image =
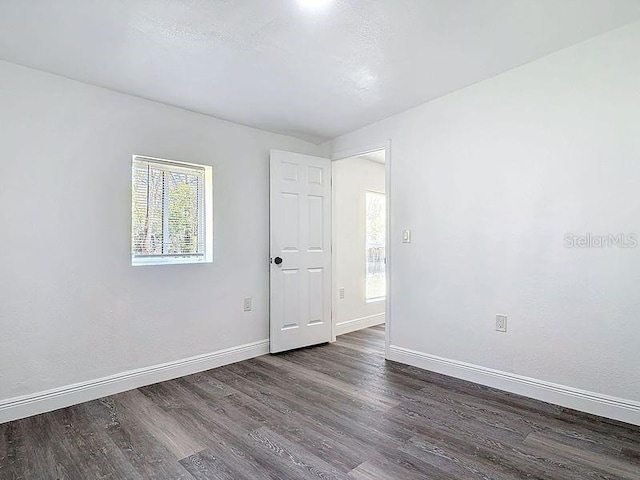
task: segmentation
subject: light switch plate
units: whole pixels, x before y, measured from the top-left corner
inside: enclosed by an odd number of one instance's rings
[[[247,312],[252,310],[252,298],[248,297],[246,298],[244,298],[244,311]]]
[[[402,235],[402,242],[405,243],[411,243],[411,230],[409,229],[404,229]]]

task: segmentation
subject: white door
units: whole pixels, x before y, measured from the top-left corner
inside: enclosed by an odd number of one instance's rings
[[[282,151],[272,150],[270,157],[270,251],[271,256],[270,275],[270,348],[273,353],[331,341],[331,161],[327,159]]]

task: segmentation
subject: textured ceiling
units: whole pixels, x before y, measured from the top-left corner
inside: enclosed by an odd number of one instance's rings
[[[317,141],[337,136],[622,25],[640,19],[640,0],[333,0],[323,8],[305,8],[296,0],[0,0],[0,58],[60,75],[259,128]]]

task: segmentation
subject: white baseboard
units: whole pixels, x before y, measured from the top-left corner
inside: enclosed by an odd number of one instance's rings
[[[367,328],[385,323],[385,313],[382,313],[368,316],[345,321],[336,324],[335,333],[337,335],[341,335],[362,329]]]
[[[640,402],[609,396],[527,377],[445,358],[391,345],[388,359],[427,370],[462,379],[476,383],[573,409],[625,422],[636,425],[640,425]]]
[[[192,374],[255,357],[269,353],[269,339],[239,346],[148,367],[132,370],[109,376],[36,393],[8,399],[0,401],[0,423],[6,422],[66,407],[148,385]]]

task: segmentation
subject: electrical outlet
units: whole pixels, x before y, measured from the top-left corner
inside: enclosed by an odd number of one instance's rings
[[[252,310],[252,298],[248,297],[246,298],[244,298],[244,311],[247,312]]]
[[[346,288],[343,287],[339,288],[339,297],[340,299],[344,299],[345,297],[345,289]]]
[[[496,317],[496,325],[495,327],[496,331],[506,333],[507,331],[507,315],[497,314]]]

